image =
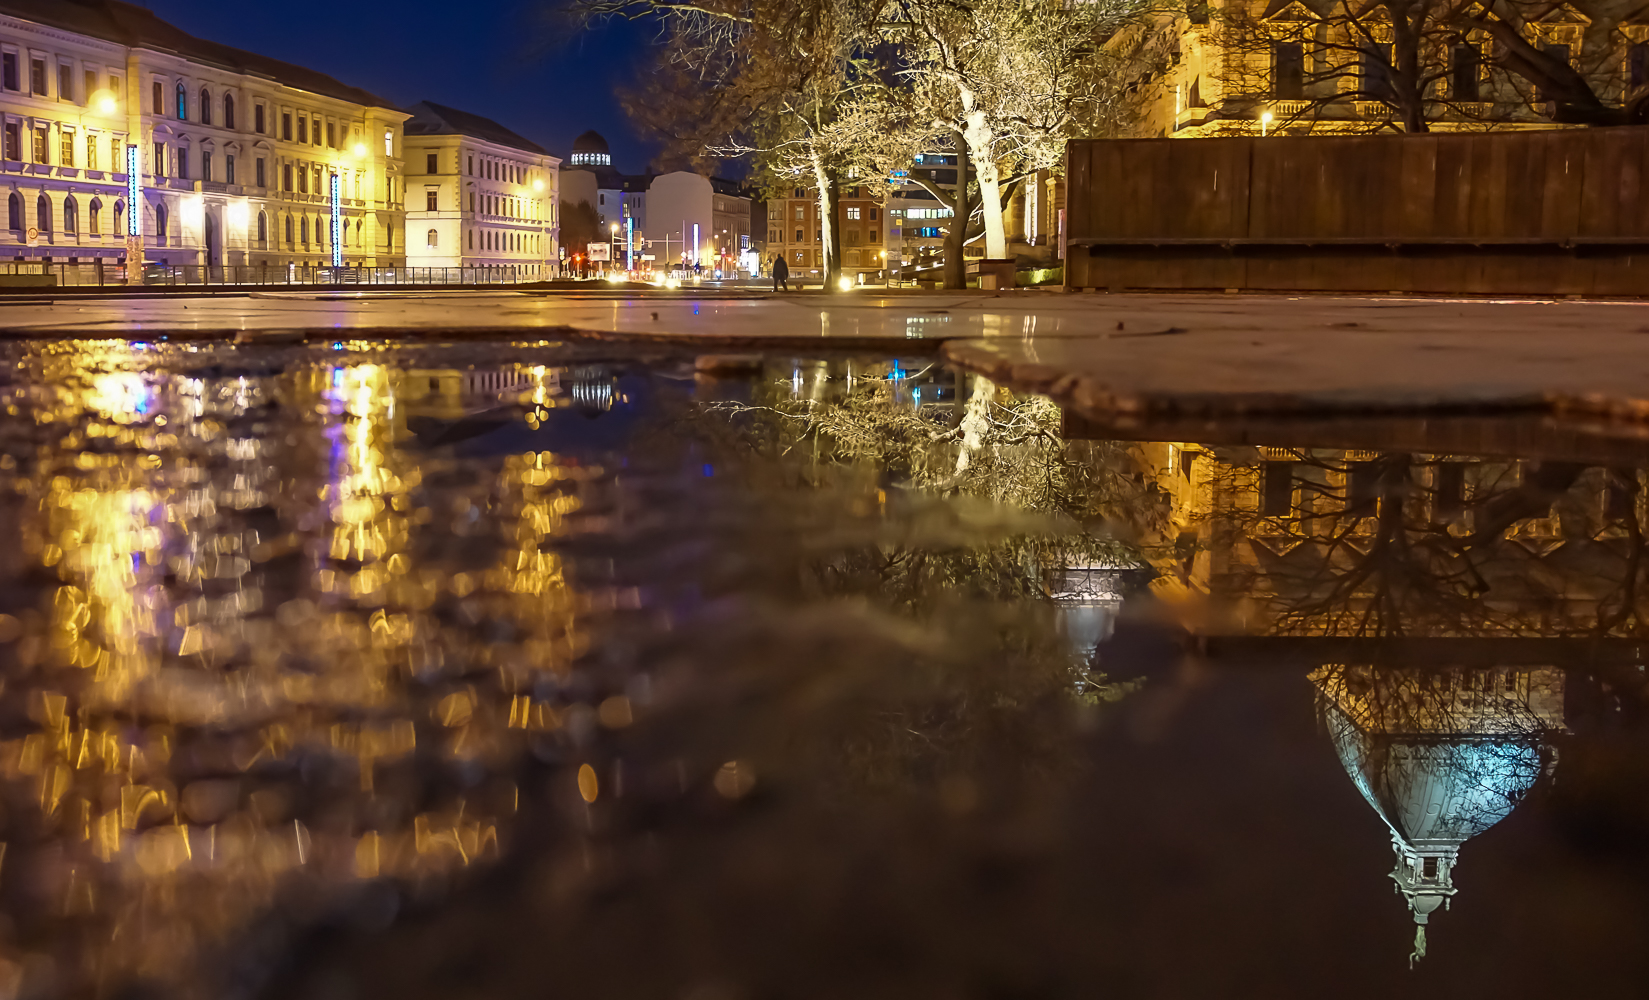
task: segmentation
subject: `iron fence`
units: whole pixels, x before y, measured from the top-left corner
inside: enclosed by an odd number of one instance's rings
[[[414,267],[217,266],[195,265],[166,266],[153,264],[144,266],[141,285],[153,287],[357,285],[366,286],[433,286],[512,285],[544,281],[562,276],[549,267],[536,265],[515,265],[452,267]],[[119,286],[127,285],[125,265],[113,262],[67,263],[9,263],[0,263],[0,285],[6,276],[19,276],[19,283],[54,285],[58,287]]]

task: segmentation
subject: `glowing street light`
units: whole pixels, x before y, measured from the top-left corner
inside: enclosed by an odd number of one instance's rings
[[[1260,119],[1262,137],[1267,136],[1269,127],[1274,120],[1273,112],[1266,111],[1261,114]]]

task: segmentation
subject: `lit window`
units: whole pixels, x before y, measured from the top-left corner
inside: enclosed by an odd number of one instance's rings
[[[438,210],[438,190],[429,188],[426,192],[426,211],[433,212]]]
[[[73,167],[75,163],[75,154],[74,132],[65,129],[60,131],[60,165],[66,167]]]
[[[187,92],[183,83],[179,82],[176,87],[176,103],[177,101],[176,113],[177,119],[181,121],[187,120]]]
[[[46,62],[42,59],[32,59],[31,64],[31,93],[38,96],[47,96],[48,86]]]
[[[431,229],[427,231],[426,246],[430,248],[438,247],[438,234],[436,229]]]
[[[846,208],[847,218],[851,220],[859,220],[861,217],[861,211],[860,207],[854,206]]]
[[[383,135],[384,143],[384,155],[393,157],[393,134],[392,130],[385,130]]]

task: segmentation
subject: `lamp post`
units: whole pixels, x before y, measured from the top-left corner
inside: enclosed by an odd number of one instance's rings
[[[1261,131],[1262,137],[1266,137],[1270,126],[1274,119],[1273,113],[1269,111],[1264,111],[1260,117]]]
[[[617,244],[617,237],[619,226],[617,222],[610,224],[609,263],[609,267],[613,262],[613,257]]]

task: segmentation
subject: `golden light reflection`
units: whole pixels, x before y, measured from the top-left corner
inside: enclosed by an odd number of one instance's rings
[[[383,876],[437,884],[498,852],[518,800],[513,776],[531,740],[564,740],[567,704],[543,678],[564,677],[588,643],[579,621],[589,604],[573,592],[553,545],[597,470],[536,451],[470,467],[454,456],[419,452],[413,421],[458,419],[503,405],[554,407],[561,399],[559,371],[538,367],[469,372],[313,362],[266,373],[195,372],[188,346],[157,352],[139,344],[44,345],[28,354],[6,408],[30,434],[27,449],[0,454],[0,489],[21,496],[17,539],[41,600],[0,617],[0,643],[17,667],[5,690],[29,709],[27,731],[0,743],[0,778],[14,829],[26,807],[41,835],[0,849],[1,872],[29,871],[16,920],[84,921],[83,954],[46,956],[0,940],[0,991],[50,965],[52,989],[67,993],[144,976],[185,995],[214,995],[218,984],[190,978],[194,954],[232,938],[295,882],[323,890]]]

